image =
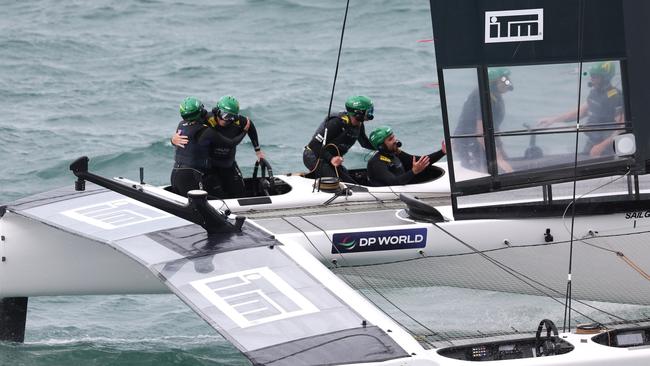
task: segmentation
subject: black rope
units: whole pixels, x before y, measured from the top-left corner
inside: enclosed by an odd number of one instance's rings
[[[565,303],[563,325],[563,332],[567,332],[567,324],[570,331],[572,288],[572,268],[575,215],[575,209],[577,178],[578,153],[579,133],[580,130],[582,79],[583,66],[582,57],[583,25],[584,5],[584,1],[579,1],[578,22],[578,39],[579,65],[579,76],[577,106],[577,113],[575,137],[574,164],[574,174],[572,200],[572,211],[570,237],[569,254],[569,261],[567,279],[567,285],[565,297]]]
[[[333,100],[336,82],[339,68],[339,64],[341,53],[344,34],[346,23],[348,12],[350,0],[347,0],[345,13],[342,27],[341,32],[340,42],[339,46],[336,66],[332,89],[331,94],[328,111],[327,117],[330,117],[331,111]]]

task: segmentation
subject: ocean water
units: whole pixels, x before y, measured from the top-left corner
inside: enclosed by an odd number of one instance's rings
[[[92,169],[106,175],[138,176],[138,167],[144,167],[147,182],[167,184],[174,151],[168,141],[179,120],[178,105],[186,95],[198,96],[210,109],[222,95],[231,94],[239,99],[243,112],[251,117],[259,131],[261,144],[276,172],[303,170],[301,151],[327,113],[346,1],[288,0],[241,0],[199,1],[145,0],[124,2],[107,0],[89,2],[44,0],[15,2],[2,1],[3,18],[0,22],[0,109],[6,112],[0,120],[0,151],[3,155],[0,198],[2,202],[73,182],[67,167],[77,156],[90,156]],[[400,131],[400,138],[416,152],[424,152],[438,148],[443,135],[436,89],[428,85],[436,80],[433,44],[416,41],[433,38],[428,1],[383,1],[351,3],[332,111],[342,110],[346,97],[360,93],[371,97],[377,107],[375,125],[388,124]],[[250,172],[255,156],[247,138],[238,150],[238,161],[244,172]],[[346,158],[349,166],[363,166],[366,153],[358,146]]]
[[[328,110],[346,1],[298,0],[107,0],[85,1],[26,0],[19,2],[0,0],[3,15],[0,25],[0,202],[4,203],[43,191],[74,183],[68,165],[79,156],[89,156],[91,170],[103,175],[137,178],[139,167],[144,167],[146,182],[167,185],[174,154],[169,140],[179,120],[178,105],[188,95],[198,96],[209,108],[224,94],[238,97],[243,113],[251,117],[259,132],[261,145],[276,172],[303,171],[301,151]],[[114,296],[30,298],[25,345],[0,343],[0,365],[248,365],[248,361],[173,295]],[[375,101],[375,119],[368,127],[391,125],[409,153],[428,153],[438,149],[443,136],[433,45],[428,0],[374,1],[351,1],[332,110],[340,111],[347,96],[364,93]],[[480,295],[449,289],[428,290],[433,299],[445,298],[435,312],[449,319],[460,298],[503,304],[513,300],[507,295],[488,293]],[[255,156],[249,140],[239,146],[238,161],[244,173],[250,175]],[[537,319],[540,310],[536,300],[518,299],[516,317]],[[357,145],[345,156],[347,167],[363,167],[369,154]],[[541,114],[560,111],[546,110],[543,101],[526,95],[518,97],[523,111],[541,107]],[[520,75],[544,86],[545,74],[530,72]],[[575,77],[574,66],[553,70],[565,79]],[[451,96],[460,103],[471,85]],[[451,323],[472,324],[477,320],[459,317]],[[569,93],[576,89],[569,84],[561,86]],[[558,98],[556,84],[549,98]]]
[[[222,95],[231,94],[239,98],[243,113],[251,117],[259,131],[261,144],[275,172],[303,171],[301,151],[328,110],[346,1],[292,0],[112,0],[82,1],[28,0],[19,2],[0,0],[0,75],[0,203],[74,183],[68,165],[79,156],[89,156],[91,169],[103,175],[137,178],[139,167],[144,167],[146,182],[167,185],[174,154],[169,140],[179,120],[178,105],[185,96],[194,95],[211,108]],[[107,296],[30,298],[25,345],[0,344],[0,365],[245,365],[249,362],[173,295],[125,296]],[[340,111],[348,95],[365,94],[375,101],[375,125],[392,125],[411,152],[422,153],[437,149],[443,136],[437,89],[430,84],[436,81],[433,43],[417,41],[433,38],[428,2],[375,0],[363,2],[351,1],[332,110]],[[250,175],[255,156],[247,138],[238,149],[238,161],[244,173]],[[357,146],[345,157],[348,167],[363,167],[368,154]]]

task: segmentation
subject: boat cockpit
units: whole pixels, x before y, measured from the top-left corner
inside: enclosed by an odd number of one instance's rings
[[[545,319],[540,322],[534,337],[497,341],[444,348],[438,351],[440,355],[450,358],[467,361],[487,361],[541,357],[560,355],[573,351],[575,347],[567,340],[567,336],[560,336],[556,327],[551,320]],[[578,336],[580,343],[592,342],[600,346],[622,348],[646,347],[650,345],[650,326],[618,329],[608,329],[597,323],[579,325],[573,335]]]
[[[315,190],[323,190],[327,192],[336,192],[342,189],[341,183],[336,178],[326,179],[324,176],[321,180],[315,172],[303,173],[290,173],[279,176],[274,176],[271,164],[265,158],[255,162],[251,177],[244,178],[244,195],[240,197],[231,197],[239,199],[250,199],[254,198],[284,195],[292,191],[295,187],[288,181],[286,177],[301,177],[309,180],[308,185],[313,188],[318,181]],[[349,169],[349,174],[355,180],[356,184],[345,183],[345,185],[352,191],[362,191],[367,192],[370,186],[367,175],[367,169]],[[439,166],[431,165],[415,177],[411,184],[421,184],[435,181],[445,175],[445,170]],[[187,179],[196,182],[194,189],[200,189],[203,187],[199,183],[202,178],[201,172],[191,169],[185,169],[184,173],[187,175]],[[164,190],[176,194],[180,194],[171,186],[166,186]],[[217,200],[222,198],[211,195],[209,195],[208,200]]]

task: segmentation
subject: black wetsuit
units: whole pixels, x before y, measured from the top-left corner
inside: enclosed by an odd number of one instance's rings
[[[358,140],[362,147],[373,150],[375,150],[368,138],[365,132],[364,124],[361,123],[357,126],[352,125],[349,116],[344,112],[329,116],[318,128],[303,153],[303,162],[307,169],[322,177],[338,177],[345,182],[356,183],[342,164],[336,169],[330,162],[333,157],[338,156],[343,157],[355,142]],[[323,138],[326,128],[327,130],[325,149],[322,149],[323,145]]]
[[[199,143],[199,139],[207,127],[201,120],[191,122],[181,121],[176,129],[178,133],[188,138],[187,144],[183,147],[175,146],[175,161],[170,178],[173,189],[179,194],[185,196],[189,190],[202,188],[203,176],[206,172],[209,165],[209,151],[206,146]]]
[[[256,152],[260,150],[257,131],[252,121],[247,132],[244,129],[247,122],[247,118],[243,116],[239,116],[231,123],[226,126],[222,126],[218,125],[214,116],[210,115],[208,121],[216,135],[222,135],[222,139],[217,139],[213,138],[212,133],[204,138],[204,140],[210,139],[209,167],[207,172],[206,183],[207,189],[209,194],[222,198],[230,198],[243,197],[245,190],[244,181],[240,170],[235,159],[236,155],[236,147],[242,140],[245,135],[248,135]]]
[[[479,143],[478,139],[483,137],[472,137],[458,138],[453,139],[454,142],[453,147],[454,159],[461,162],[464,167],[475,170],[484,170],[487,164],[485,156],[485,148]],[[454,136],[465,135],[476,135],[480,133],[477,130],[477,120],[483,120],[478,89],[474,90],[468,97],[463,106],[457,127],[454,132]],[[505,114],[505,104],[501,93],[491,93],[491,106],[493,118],[494,130],[498,131],[499,127],[503,121]],[[495,143],[500,147],[500,140],[495,138]]]
[[[586,125],[596,129],[598,124],[608,124],[616,122],[616,117],[623,112],[623,98],[620,90],[608,84],[606,87],[597,89],[592,87],[587,99],[588,107],[588,112]],[[592,132],[586,132],[588,139],[584,152],[588,154],[594,146],[606,139],[612,135],[612,131],[594,131]],[[612,127],[608,125],[602,127]],[[612,149],[609,153],[613,153]]]
[[[371,186],[384,186],[403,185],[413,183],[416,176],[412,169],[413,156],[400,150],[396,153],[382,151],[375,153],[372,158],[368,161],[367,168],[368,181]],[[445,154],[440,150],[428,155],[431,164],[441,159]],[[415,156],[416,160],[420,160],[420,156]],[[423,174],[423,172],[417,175]]]

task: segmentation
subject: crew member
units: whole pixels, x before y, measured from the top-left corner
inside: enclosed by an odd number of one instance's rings
[[[446,153],[446,149],[443,141],[442,149],[426,156],[413,156],[399,149],[402,145],[393,132],[390,127],[379,127],[372,131],[370,135],[370,141],[377,151],[368,162],[367,167],[368,180],[371,186],[387,186],[402,185],[421,182],[416,176],[425,171],[430,165],[443,157]]]
[[[337,177],[344,182],[355,183],[354,179],[350,176],[343,164],[344,156],[355,142],[359,141],[362,147],[374,150],[365,132],[364,122],[373,119],[374,106],[370,98],[363,96],[351,96],[345,103],[346,111],[331,115],[323,121],[306,147],[303,153],[303,161],[308,170],[318,177]]]
[[[239,115],[240,107],[239,102],[233,97],[228,95],[220,98],[217,104],[208,115],[207,122],[210,128],[204,133],[199,141],[202,146],[207,146],[209,151],[209,159],[205,181],[206,190],[212,195],[221,198],[230,198],[243,197],[245,190],[244,182],[241,172],[235,159],[237,146],[242,140],[244,136],[248,135],[255,151],[258,160],[264,158],[265,156],[259,145],[258,134],[252,121],[247,117]],[[173,138],[173,143],[183,144],[184,140]]]
[[[591,89],[586,102],[578,108],[555,117],[545,118],[539,121],[540,127],[547,127],[555,123],[575,121],[578,116],[587,116],[585,125],[596,129],[598,124],[605,125],[615,123],[620,124],[624,123],[624,116],[623,99],[621,90],[612,85],[611,81],[615,74],[615,63],[611,61],[594,63],[589,70],[590,80],[589,85]],[[583,152],[593,157],[613,154],[612,143],[615,136],[619,134],[620,130],[614,131],[607,130],[586,132],[588,140]]]
[[[207,148],[199,143],[199,139],[201,135],[207,127],[204,123],[207,113],[201,101],[194,97],[186,97],[180,105],[180,114],[182,118],[178,125],[177,130],[175,135],[183,136],[184,141],[183,146],[176,146],[175,151],[175,159],[174,168],[171,174],[171,184],[174,190],[179,194],[185,196],[189,190],[200,188],[202,183],[202,176],[206,173],[208,166],[209,152]]]
[[[454,132],[454,136],[469,135],[468,137],[462,138],[458,137],[454,139],[453,149],[454,159],[460,161],[461,165],[469,169],[480,171],[486,170],[487,163],[485,152],[485,143],[483,133],[483,120],[478,88],[468,96],[463,106],[457,127]],[[488,72],[491,106],[494,127],[496,131],[503,121],[506,110],[503,94],[514,89],[510,77],[510,70],[506,68],[490,68]],[[497,164],[501,172],[512,172],[512,168],[506,158],[500,139],[495,139]]]

